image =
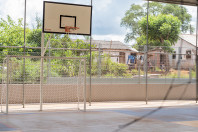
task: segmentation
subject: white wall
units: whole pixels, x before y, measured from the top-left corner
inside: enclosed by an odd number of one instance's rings
[[[172,55],[170,55],[171,62],[169,63],[172,63],[174,65],[175,62],[175,66],[179,58],[179,50],[180,50],[179,48],[181,47],[181,52],[182,56],[181,54],[182,58],[181,63],[181,68],[185,68],[194,67],[195,63],[195,55],[192,50],[195,50],[195,46],[192,45],[184,40],[179,39],[177,43],[173,46],[172,47],[176,52],[177,56],[176,54],[176,59],[174,60],[172,60]],[[186,59],[186,55],[185,55],[187,50],[191,50],[191,59]]]
[[[109,54],[110,52],[111,56],[119,56],[117,57],[111,57],[111,60],[114,62],[119,63],[119,58],[120,52],[112,52],[106,51],[102,53],[107,54]],[[125,64],[127,64],[128,56],[129,55],[134,52],[124,51],[123,51],[125,54]]]

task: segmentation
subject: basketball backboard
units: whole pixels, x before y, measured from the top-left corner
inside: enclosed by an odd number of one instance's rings
[[[69,32],[69,34],[83,35],[87,35],[91,36],[91,29],[92,11],[92,7],[88,5],[79,5],[75,4],[63,3],[54,2],[44,1],[43,21],[43,32],[46,33],[58,33],[65,34],[65,27],[68,26],[73,27],[77,27],[77,29],[72,31],[73,32]]]

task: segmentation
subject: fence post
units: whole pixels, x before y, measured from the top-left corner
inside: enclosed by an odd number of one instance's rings
[[[89,67],[90,74],[89,78],[90,76],[89,82],[90,80],[89,85],[89,106],[91,106],[92,98],[92,70],[91,72],[92,68],[92,46],[91,48],[92,43],[92,39],[90,36],[90,48],[89,46],[90,50],[89,48],[90,54],[89,52],[90,56]]]
[[[98,60],[98,76],[101,77],[101,44],[99,42],[99,48],[98,53],[99,51]]]
[[[9,110],[8,106],[9,108],[9,56],[7,56],[7,89],[6,102],[6,114],[8,114]]]
[[[195,62],[196,66],[196,103],[198,103],[198,50],[197,52],[198,48],[197,49],[198,45],[198,5],[197,8],[197,15],[196,28],[196,49],[195,47],[196,51],[196,57],[195,55],[196,59],[195,57],[196,64]]]
[[[138,81],[140,87],[140,73],[141,75],[140,69],[141,63],[141,59],[140,54],[137,62],[139,63],[137,63],[138,65]]]
[[[43,107],[42,108],[43,102],[43,56],[41,59],[41,66],[40,79],[40,111],[42,111]]]
[[[25,52],[26,48],[26,7],[27,3],[26,0],[25,1],[24,5],[25,3],[24,7],[25,5],[24,12],[24,57],[26,52],[26,50]],[[23,67],[23,103],[22,104],[24,109],[25,107],[25,58],[23,58],[23,64],[24,62]]]
[[[40,70],[40,110],[41,112],[43,108],[42,104],[43,106],[43,67],[44,63],[43,65],[44,53],[44,33],[40,34],[42,35],[41,40],[41,63],[40,67],[41,65]]]
[[[180,78],[180,74],[181,74],[181,57],[183,56],[181,55],[182,53],[181,53],[181,47],[178,47],[178,53],[181,54],[178,56],[178,61],[179,63],[178,63],[178,78]],[[181,40],[181,43],[183,43],[183,40]],[[182,44],[181,45],[182,45]]]
[[[25,58],[23,58],[23,88],[22,92],[23,96],[23,103],[22,104],[24,109],[25,107]],[[24,54],[25,56],[25,53]]]
[[[148,83],[147,85],[148,81],[148,59],[147,61],[148,57],[148,53],[147,48],[148,48],[146,44],[144,47],[144,75],[146,88],[145,99],[147,105],[148,101]]]
[[[145,68],[146,66],[146,72],[145,77],[146,75],[146,82],[145,80],[146,86],[146,96],[145,101],[146,99],[146,104],[148,104],[148,46],[149,42],[148,42],[149,28],[149,0],[147,3],[147,29],[146,33],[147,31],[147,36],[146,49],[145,48],[146,52],[146,63]]]
[[[192,80],[192,70],[190,66],[189,71],[189,80]]]
[[[46,77],[51,77],[51,59],[49,58],[48,61],[48,66],[47,64],[48,67],[48,71],[47,69],[48,73],[48,76]],[[49,48],[48,46],[49,52],[49,56],[50,58],[51,56],[51,41],[49,39]]]
[[[84,59],[84,110],[86,113],[86,98],[87,100],[86,93],[86,89],[87,91],[86,86],[86,59]]]

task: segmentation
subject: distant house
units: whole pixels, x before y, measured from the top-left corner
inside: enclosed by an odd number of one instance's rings
[[[180,67],[183,69],[194,68],[195,64],[196,44],[196,35],[191,35],[187,34],[189,35],[180,35],[179,40],[171,47],[174,49],[174,53],[173,54],[169,54],[165,53],[163,49],[159,47],[154,48],[148,52],[149,58],[148,57],[149,64],[147,64],[151,67],[162,67],[163,65],[168,69],[172,67],[177,69],[177,63],[179,59],[180,56]],[[141,54],[144,55],[144,53]]]
[[[169,56],[167,55],[166,54],[162,48],[156,48],[154,49],[149,51],[148,53],[149,57],[148,56],[149,66],[152,67],[161,67],[163,65],[167,65],[165,66],[169,65]]]
[[[92,44],[94,45],[96,50],[102,52],[101,54],[105,54],[110,55],[112,61],[114,62],[126,64],[128,63],[128,56],[130,55],[134,55],[135,57],[138,51],[130,46],[126,45],[123,43],[119,41],[108,41],[96,40],[92,40]]]
[[[177,61],[178,63],[179,58],[179,54],[182,54],[180,55],[181,63],[181,68],[187,69],[188,68],[193,68],[195,66],[196,52],[196,35],[184,34],[186,35],[180,35],[180,39],[177,42],[172,48],[174,49],[174,51],[175,55],[174,53],[171,57],[170,55],[170,62],[172,66],[176,66]]]

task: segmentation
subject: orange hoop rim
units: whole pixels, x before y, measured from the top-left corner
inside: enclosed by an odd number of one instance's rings
[[[79,29],[79,27],[66,26],[65,27],[65,31],[66,33],[70,33],[72,29],[73,31]]]

